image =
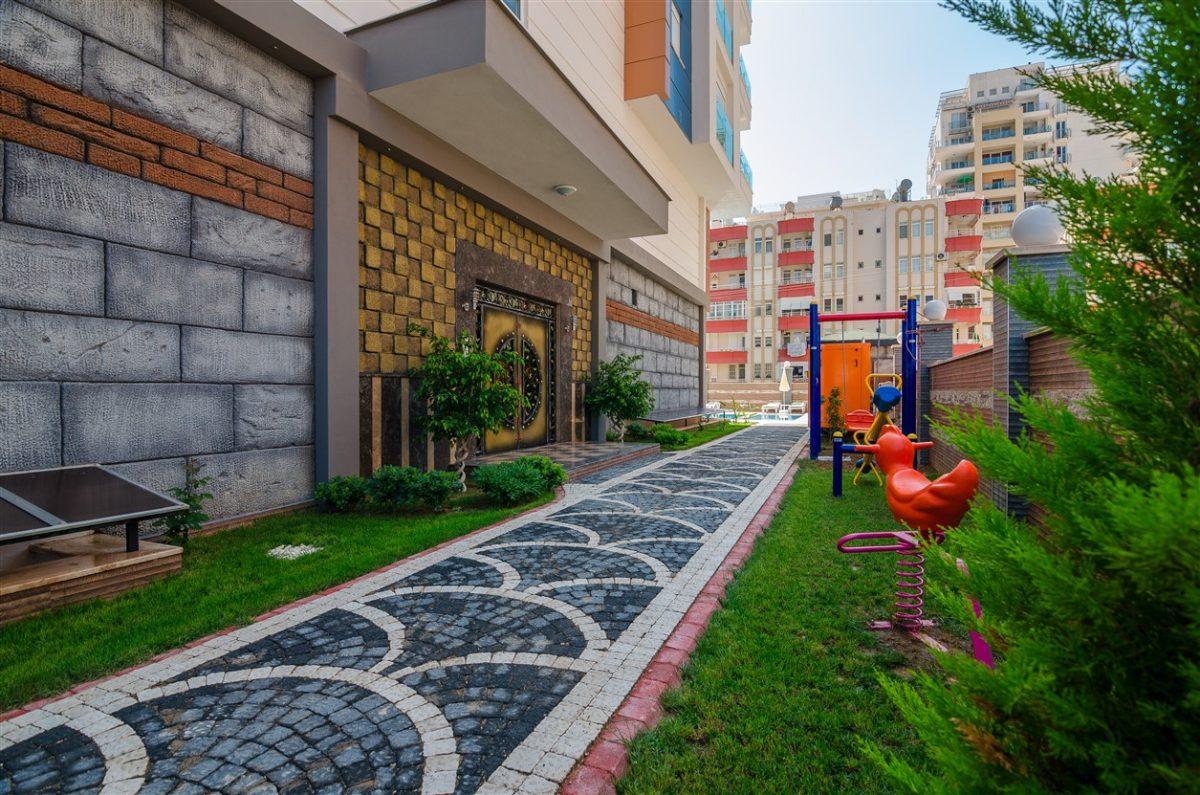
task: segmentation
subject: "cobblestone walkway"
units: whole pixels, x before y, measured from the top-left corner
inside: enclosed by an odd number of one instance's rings
[[[0,793],[49,792],[425,792],[552,792],[583,754],[799,452],[802,430],[763,426],[613,476],[601,483],[570,486],[565,500],[179,653],[0,723]]]

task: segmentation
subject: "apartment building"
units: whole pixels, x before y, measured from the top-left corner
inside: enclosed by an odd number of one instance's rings
[[[815,303],[824,314],[892,311],[903,307],[909,298],[915,298],[920,306],[937,297],[950,305],[948,317],[961,331],[960,353],[987,342],[990,307],[978,299],[978,285],[946,248],[972,217],[948,216],[945,199],[910,200],[900,192],[889,197],[882,189],[854,194],[827,193],[801,197],[775,212],[751,214],[742,221],[716,224],[709,232],[709,304],[706,359],[710,400],[774,400],[781,374],[790,368],[793,379],[807,379],[808,307]],[[831,324],[822,329],[827,341],[870,342],[884,359],[900,328],[895,320]],[[957,214],[964,208],[951,206],[950,211]]]
[[[948,252],[967,269],[979,271],[995,252],[1012,244],[1011,225],[1018,212],[1043,200],[1036,180],[1025,175],[1024,166],[1057,164],[1077,174],[1086,173],[1100,177],[1128,172],[1133,166],[1132,153],[1122,142],[1089,133],[1092,123],[1087,116],[1066,105],[1055,95],[1036,86],[1030,75],[1045,71],[1045,64],[1039,63],[972,74],[964,87],[940,94],[929,143],[928,168],[928,195],[945,198],[963,233],[948,243]]]
[[[637,353],[664,414],[694,412],[702,402],[708,218],[743,215],[750,210],[750,169],[739,143],[751,117],[749,81],[739,57],[752,32],[748,0],[640,0],[576,3],[535,0],[389,1],[125,0],[119,4],[12,0],[0,4],[0,84],[11,101],[0,103],[0,161],[5,193],[0,215],[0,276],[21,289],[0,289],[0,471],[100,461],[160,490],[183,485],[185,459],[197,458],[212,479],[214,518],[251,514],[307,500],[314,481],[389,465],[447,466],[450,451],[424,434],[409,370],[420,365],[428,344],[407,331],[414,321],[445,337],[469,332],[490,349],[517,350],[528,407],[480,443],[484,452],[596,437],[583,402],[584,382],[597,363],[619,352]]]

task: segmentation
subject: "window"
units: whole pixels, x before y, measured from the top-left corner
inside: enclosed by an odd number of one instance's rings
[[[1010,92],[1010,88],[1008,86],[1004,86],[1003,88],[1002,86],[1001,93],[1003,94],[1007,94]]]
[[[925,255],[925,272],[934,272],[934,259],[933,255]]]
[[[908,230],[909,228],[907,223],[902,223],[898,225],[898,229],[899,239],[908,239]]]
[[[738,366],[734,364],[730,364],[728,367],[728,375],[729,379],[733,380],[737,378],[737,368]]]
[[[863,301],[863,297],[862,295],[858,295],[857,297],[857,301],[858,303],[862,303]]]
[[[823,244],[827,247],[832,245],[832,233],[824,233],[823,238]]]
[[[823,266],[823,279],[827,281],[832,279],[832,265],[827,264]]]
[[[908,273],[908,264],[909,262],[908,257],[899,257],[899,265],[898,267],[899,273]]]
[[[864,235],[863,234],[863,230],[858,228],[857,233],[860,236]]]
[[[1069,134],[1066,120],[1058,120],[1055,125],[1055,138],[1066,138]]]
[[[1061,164],[1067,163],[1069,159],[1068,151],[1066,146],[1055,146],[1055,162]]]
[[[876,259],[874,265],[875,269],[881,269],[882,267],[882,260],[880,259]]]
[[[638,291],[635,289],[631,291],[631,306],[636,307],[638,306]]]
[[[934,228],[935,223],[934,220],[925,220],[925,237],[933,237],[935,233]]]
[[[844,263],[837,263],[836,268],[836,278],[845,278],[845,268]]]
[[[754,366],[754,379],[762,379],[762,365],[757,363]]]
[[[765,241],[765,250],[768,254],[773,252],[773,238],[767,238]]]
[[[671,44],[677,58],[682,62],[682,21],[680,13],[674,2],[671,2],[670,28],[671,34]]]
[[[746,378],[746,369],[745,364],[738,364],[738,379],[744,381]]]
[[[876,229],[876,234],[880,234],[881,233],[881,229],[882,228],[878,227]]]
[[[926,294],[925,297],[925,302],[926,304],[934,300],[934,295],[932,294]]]
[[[978,90],[976,96],[980,98],[984,97],[984,91],[982,90]]]
[[[740,256],[745,256],[747,251],[746,241],[742,240],[744,241],[739,241],[738,246],[738,252]]]
[[[764,314],[767,316],[772,316],[773,306],[772,302],[767,302],[765,305]]]
[[[785,252],[790,251],[791,247],[791,239],[783,239],[781,250]]]
[[[863,269],[864,267],[864,262],[862,261],[858,261],[857,264],[857,269]]]
[[[839,296],[836,300],[836,311],[840,312],[844,310],[844,299]]]
[[[763,340],[761,336],[754,336],[754,346],[756,349],[760,349],[764,346],[762,344]]]
[[[913,221],[911,228],[912,234],[911,236],[916,239],[919,239],[921,236],[922,224],[918,221]]]
[[[710,304],[708,317],[711,319],[740,319],[746,317],[746,301],[727,301],[725,302],[715,302]]]
[[[503,5],[505,5],[514,16],[519,20],[521,19],[521,0],[502,0]]]
[[[875,294],[875,301],[879,302],[880,301],[882,300],[882,295],[880,294]]]
[[[989,96],[993,96],[997,94],[997,89],[995,88],[990,88],[988,91]]]
[[[900,297],[899,302],[902,308],[907,305],[908,295],[906,294],[901,294]]]
[[[836,233],[836,245],[844,245],[844,229],[838,229]]]
[[[754,247],[755,253],[762,253],[763,249],[763,241],[761,237],[756,237],[754,241]]]
[[[828,312],[832,311],[832,299],[826,298],[823,302],[823,311]]]

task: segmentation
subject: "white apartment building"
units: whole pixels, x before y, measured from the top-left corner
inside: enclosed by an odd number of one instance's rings
[[[815,303],[821,313],[860,313],[898,310],[911,296],[921,306],[937,297],[950,305],[948,317],[960,331],[959,353],[989,342],[990,299],[982,300],[974,277],[957,266],[946,245],[975,217],[962,218],[959,206],[950,208],[959,215],[948,216],[946,199],[909,200],[877,190],[854,194],[827,193],[801,197],[775,212],[752,214],[744,220],[716,225],[709,231],[709,305],[706,358],[709,399],[754,401],[774,396],[785,362],[795,378],[807,378],[808,307]],[[826,341],[870,342],[884,349],[894,342],[899,329],[897,321],[868,321],[826,325],[822,332]]]

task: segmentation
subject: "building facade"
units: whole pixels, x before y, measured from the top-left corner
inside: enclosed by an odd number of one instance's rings
[[[387,464],[446,465],[449,452],[422,433],[413,377],[427,344],[408,330],[413,322],[441,335],[473,334],[489,348],[517,350],[530,409],[481,443],[486,451],[592,437],[601,431],[584,410],[584,381],[597,363],[620,351],[639,353],[664,415],[692,412],[703,402],[704,253],[709,216],[743,214],[750,208],[749,166],[740,150],[740,132],[750,124],[749,84],[738,64],[750,34],[749,3],[666,0],[574,4],[534,0],[458,0],[424,3],[263,3],[252,0],[131,0],[118,4],[32,0],[0,0],[0,275],[0,472],[87,462],[107,463],[159,489],[181,485],[185,459],[196,458],[213,480],[215,518],[250,514],[308,500],[314,481]]]
[[[959,222],[960,234],[946,253],[972,273],[982,272],[984,264],[1000,249],[1012,247],[1011,226],[1017,214],[1026,207],[1043,202],[1037,181],[1025,175],[1024,166],[1060,166],[1080,175],[1085,173],[1100,177],[1128,173],[1133,167],[1133,155],[1125,143],[1090,133],[1093,122],[1053,94],[1036,86],[1030,75],[1046,70],[1042,63],[971,74],[965,87],[943,93],[939,98],[929,142],[928,167],[928,196],[945,198]],[[974,295],[980,305],[988,303],[986,291],[964,285],[963,296]],[[963,327],[955,326],[955,343],[965,344]]]
[[[979,283],[946,252],[963,228],[963,209],[942,199],[911,200],[878,190],[857,194],[832,193],[801,197],[777,212],[753,214],[743,220],[710,228],[708,351],[706,357],[710,400],[764,402],[777,399],[781,373],[790,369],[793,380],[807,380],[808,311],[814,303],[823,314],[896,311],[914,297],[920,306],[936,298],[949,303],[948,320],[961,329],[960,353],[985,343],[990,306],[976,298]],[[886,359],[900,329],[897,321],[869,321],[827,325],[823,330],[826,341],[871,342],[879,358]]]

